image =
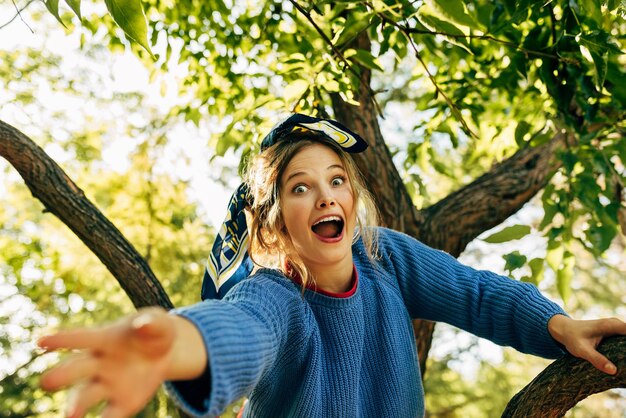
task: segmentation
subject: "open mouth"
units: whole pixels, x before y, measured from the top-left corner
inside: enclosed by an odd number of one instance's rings
[[[330,216],[319,220],[311,227],[312,231],[317,235],[323,238],[328,239],[337,238],[341,236],[343,231],[344,225],[344,221],[338,216]]]

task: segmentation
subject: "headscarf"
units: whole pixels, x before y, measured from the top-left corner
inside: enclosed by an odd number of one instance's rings
[[[229,201],[227,215],[217,235],[207,262],[203,280],[201,295],[202,299],[221,299],[234,285],[247,278],[253,270],[253,264],[248,252],[249,248],[249,239],[246,219],[244,210],[251,205],[251,198],[247,184],[242,183],[238,187]],[[295,113],[274,127],[261,142],[260,151],[262,152],[282,140],[290,137],[290,134],[297,132],[314,132],[337,143],[341,148],[350,153],[358,153],[363,151],[369,146],[364,139],[341,124],[333,120],[317,118],[301,114]]]

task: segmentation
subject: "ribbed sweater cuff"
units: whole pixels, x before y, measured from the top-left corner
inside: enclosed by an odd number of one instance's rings
[[[520,316],[519,320],[524,322],[530,334],[526,340],[527,343],[526,352],[548,358],[557,358],[566,353],[563,346],[553,339],[548,330],[548,321],[555,315],[567,315],[559,306],[545,298],[541,297],[538,290],[534,287],[533,292],[528,293],[524,301],[520,305],[524,308],[518,310]]]
[[[190,385],[181,385],[174,382],[166,382],[165,387],[172,398],[189,414],[199,417],[210,417],[218,415],[245,390],[250,381],[250,373],[258,369],[259,353],[254,350],[254,345],[244,343],[241,337],[242,331],[241,317],[229,314],[228,310],[214,305],[210,309],[196,306],[182,309],[173,312],[190,320],[201,332],[207,352],[210,384],[205,386],[204,401],[199,404],[197,391],[187,393],[184,388]]]

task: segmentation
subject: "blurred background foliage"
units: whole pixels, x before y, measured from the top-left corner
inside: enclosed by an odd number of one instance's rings
[[[176,129],[177,118],[167,118],[138,91],[117,91],[103,88],[101,83],[111,85],[112,80],[93,71],[100,65],[112,65],[108,52],[94,44],[84,61],[75,61],[60,72],[60,63],[66,58],[41,48],[21,48],[0,51],[0,75],[2,79],[2,119],[25,125],[25,129],[59,163],[109,219],[115,223],[150,264],[175,304],[179,306],[197,301],[207,247],[214,234],[190,194],[188,183],[174,168],[190,165],[185,150],[172,146],[171,134],[183,134],[184,130]],[[67,227],[44,211],[43,205],[33,198],[15,171],[3,161],[0,201],[0,370],[2,381],[0,392],[0,417],[59,416],[64,395],[45,396],[37,387],[37,375],[56,355],[42,355],[35,350],[34,341],[38,335],[61,326],[82,326],[109,321],[133,310],[131,302],[102,264]],[[161,394],[146,411],[144,417],[165,416],[168,400]]]
[[[392,1],[204,1],[132,0],[135,18],[124,20],[114,12],[114,2],[47,2],[0,3],[0,15],[8,21],[17,8],[25,8],[9,25],[0,20],[0,36],[19,36],[37,40],[25,43],[0,41],[0,118],[19,127],[49,153],[148,260],[176,306],[196,302],[214,220],[207,215],[217,199],[193,184],[198,177],[227,184],[236,182],[237,170],[282,112],[296,110],[332,116],[332,97],[353,102],[365,69],[374,71],[370,87],[385,119],[380,119],[387,144],[417,208],[425,208],[466,184],[521,148],[542,144],[561,128],[573,133],[578,141],[557,157],[563,162],[548,187],[514,218],[470,245],[462,260],[535,283],[576,317],[625,316],[624,214],[626,59],[624,54],[626,6],[623,1]],[[45,395],[36,388],[37,375],[55,356],[37,354],[32,341],[38,334],[59,326],[94,324],[129,312],[133,307],[105,268],[63,224],[44,212],[9,166],[2,162],[0,191],[0,417],[57,416],[64,395]],[[546,361],[495,348],[451,328],[439,326],[425,381],[429,417],[498,417],[508,400],[546,365]],[[578,417],[626,416],[625,393],[614,390],[585,401],[569,414]],[[169,401],[160,394],[142,415],[164,417],[174,413]],[[141,62],[143,82],[120,87],[125,74]],[[369,49],[356,48],[352,41],[365,32],[372,43]]]

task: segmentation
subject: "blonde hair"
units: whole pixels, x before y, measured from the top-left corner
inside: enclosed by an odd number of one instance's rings
[[[323,144],[336,153],[344,167],[351,186],[357,210],[357,224],[370,262],[374,263],[377,250],[377,242],[376,229],[370,227],[378,224],[378,212],[371,195],[364,185],[362,177],[354,161],[336,142],[313,132],[298,132],[278,142],[251,159],[248,164],[244,180],[248,186],[251,199],[248,219],[250,242],[250,257],[257,266],[270,266],[280,268],[287,276],[294,273],[300,276],[304,288],[314,279],[301,258],[295,250],[284,225],[284,220],[280,208],[280,181],[282,175],[292,158],[302,150],[314,144]]]

